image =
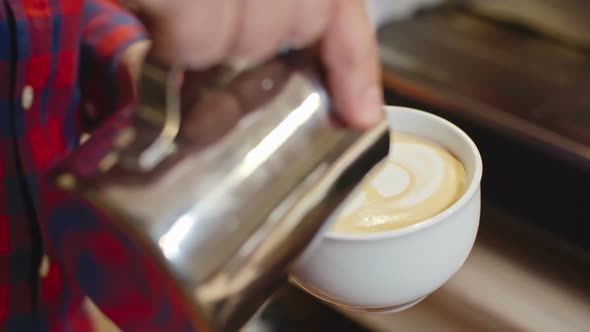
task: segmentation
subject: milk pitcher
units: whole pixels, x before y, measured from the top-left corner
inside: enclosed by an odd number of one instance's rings
[[[148,55],[139,83],[139,100],[128,121],[105,136],[92,137],[51,173],[51,182],[60,189],[76,196],[108,215],[112,223],[153,258],[162,273],[176,288],[188,312],[195,316],[194,321],[212,331],[230,331],[239,329],[287,278],[287,271],[291,263],[326,230],[325,220],[371,168],[386,156],[389,150],[388,126],[384,123],[369,131],[361,132],[346,128],[338,122],[329,94],[323,85],[321,68],[312,50],[302,50],[285,54],[256,65],[240,63],[191,72],[163,64]]]

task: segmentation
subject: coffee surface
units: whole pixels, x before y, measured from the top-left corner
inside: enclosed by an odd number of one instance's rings
[[[380,163],[367,175],[353,194],[333,225],[332,231],[339,233],[372,233],[403,228],[427,220],[448,208],[461,197],[465,190],[467,180],[466,172],[461,162],[441,145],[423,138],[407,134],[395,133],[392,137],[392,153]]]

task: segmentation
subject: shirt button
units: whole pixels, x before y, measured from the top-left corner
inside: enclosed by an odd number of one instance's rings
[[[32,87],[28,85],[26,86],[25,86],[22,92],[21,101],[21,105],[24,110],[29,110],[31,107],[33,103],[34,97],[34,91]]]
[[[39,269],[39,274],[40,278],[44,278],[48,275],[50,267],[50,261],[47,255],[43,255],[41,263]]]

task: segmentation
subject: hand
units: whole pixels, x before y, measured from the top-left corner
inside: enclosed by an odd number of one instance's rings
[[[194,69],[204,68],[238,58],[245,58],[251,61],[263,60],[273,56],[286,44],[296,47],[305,47],[319,40],[321,59],[327,71],[328,84],[343,120],[353,127],[366,128],[376,124],[382,117],[382,98],[380,80],[380,72],[375,34],[366,12],[364,0],[134,0],[134,9],[144,21],[152,37],[154,54],[163,60]]]

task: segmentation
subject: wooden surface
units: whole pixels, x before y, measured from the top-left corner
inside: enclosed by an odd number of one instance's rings
[[[463,268],[444,286],[417,306],[401,313],[380,315],[344,313],[373,330],[380,331],[426,332],[431,331],[514,331],[548,332],[588,331],[590,327],[590,270],[588,265],[562,253],[534,235],[513,226],[519,223],[509,216],[485,206],[482,216],[482,224],[475,247]]]
[[[483,15],[501,21],[515,23],[526,26],[534,30],[574,47],[579,47],[590,51],[590,20],[588,20],[588,13],[590,13],[590,2],[586,0],[490,0],[469,0],[464,2],[466,6]]]
[[[590,81],[590,53],[559,44],[530,32],[509,28],[456,9],[442,9],[422,14],[418,17],[389,24],[380,30],[380,53],[384,68],[384,82],[386,87],[408,97],[463,116],[504,134],[515,137],[564,160],[590,169],[590,99],[587,92]]]

